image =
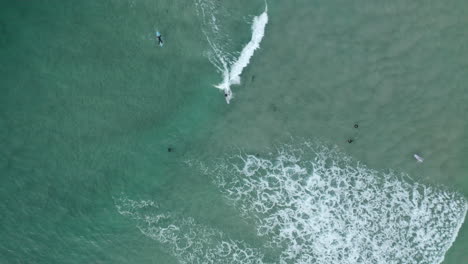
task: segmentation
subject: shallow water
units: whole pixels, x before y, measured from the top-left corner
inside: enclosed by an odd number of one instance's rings
[[[444,263],[462,263],[467,259],[468,229],[463,224],[453,245],[446,251],[462,220],[468,194],[467,165],[468,147],[466,114],[468,107],[466,54],[468,5],[463,1],[305,1],[269,1],[265,35],[241,75],[241,85],[232,85],[233,98],[227,106],[222,92],[212,86],[223,82],[223,74],[209,58],[213,51],[196,3],[203,2],[213,5],[222,35],[223,50],[235,61],[252,36],[252,21],[264,11],[264,1],[134,1],[112,0],[69,3],[54,0],[37,3],[2,3],[0,10],[0,171],[1,224],[0,263],[207,263],[222,259],[224,263],[306,263],[311,261],[353,263],[353,256],[373,255],[367,259],[384,262],[411,260],[415,263],[436,263],[445,254]],[[312,154],[304,142],[314,142],[312,150],[337,147],[332,159],[341,160],[340,178],[353,180],[352,172],[367,165],[366,185],[380,195],[375,200],[396,209],[385,218],[395,235],[385,238],[366,231],[350,212],[367,209],[360,189],[352,184],[345,188],[327,182],[321,187],[331,196],[319,196],[307,182],[307,177],[325,180],[334,176],[325,170],[313,177]],[[308,172],[300,177],[291,176],[288,205],[282,204],[263,214],[245,207],[251,204],[271,205],[274,193],[282,188],[248,193],[246,200],[235,202],[229,193],[238,188],[261,185],[262,177],[274,174],[259,172],[242,181],[243,174],[231,174],[221,169],[243,164],[230,158],[237,155],[275,161],[277,150],[287,146],[306,155],[299,161],[292,162]],[[346,208],[313,217],[307,216],[319,204],[331,204],[340,192],[353,196]],[[419,224],[404,226],[403,220],[423,214],[431,229]],[[407,250],[400,254],[383,254],[386,243]],[[411,196],[421,191],[421,198],[412,205],[409,198],[398,201],[397,192]],[[415,231],[420,240],[400,237],[398,232],[406,229]],[[370,214],[363,218],[369,226],[379,229],[379,220]],[[166,42],[162,49],[154,41],[155,30],[161,31]],[[323,232],[299,226],[306,216],[312,227],[320,227]],[[286,231],[301,227],[305,238]],[[266,223],[276,223],[273,232],[262,229]],[[337,214],[344,214],[345,227],[340,227]],[[230,179],[234,185],[220,184],[219,177]],[[277,214],[287,217],[281,222],[271,222]],[[426,160],[419,164],[412,156],[416,153]],[[346,241],[360,241],[360,247],[349,246]],[[301,248],[305,254],[294,255],[294,248]],[[311,238],[325,234],[332,240]],[[407,176],[384,177],[390,172]],[[283,214],[289,210],[302,215]],[[349,166],[342,163],[347,159],[352,160]],[[309,205],[299,210],[299,204]]]

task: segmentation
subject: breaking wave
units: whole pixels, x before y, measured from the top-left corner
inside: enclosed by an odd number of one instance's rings
[[[412,182],[407,176],[389,172],[385,173],[370,169],[363,165],[353,161],[335,149],[306,143],[297,148],[285,146],[267,157],[243,154],[224,160],[216,165],[214,169],[205,168],[228,199],[244,216],[255,220],[259,237],[268,237],[271,242],[269,246],[281,250],[280,263],[432,263],[442,263],[445,253],[454,241],[466,215],[467,205],[465,198],[456,193]]]
[[[248,241],[261,247],[254,248],[244,241],[231,240],[220,230],[199,224],[191,217],[181,217],[170,212],[163,212],[154,201],[137,201],[122,197],[114,200],[119,213],[136,221],[138,229],[146,236],[157,241],[182,263],[264,263],[265,258],[271,263],[312,263],[325,264],[386,263],[435,264],[442,262],[445,254],[455,240],[466,214],[468,201],[460,194],[441,188],[428,186],[413,182],[407,175],[370,169],[339,152],[336,148],[306,142],[298,145],[284,145],[279,149],[263,157],[241,153],[231,157],[221,158],[209,164],[199,161],[186,161],[187,165],[209,176],[225,197],[227,204],[236,208],[247,221],[255,224],[259,241]]]
[[[233,51],[232,40],[223,25],[223,19],[228,16],[228,12],[222,6],[218,5],[212,0],[195,0],[197,12],[201,19],[202,26],[202,30],[211,48],[208,55],[210,61],[223,76],[223,81],[215,87],[224,91],[225,98],[228,105],[233,96],[230,85],[240,84],[240,76],[244,68],[249,64],[250,60],[254,53],[259,47],[264,35],[266,25],[268,22],[267,7],[265,2],[265,11],[261,15],[253,17],[253,22],[251,27],[252,33],[251,39],[244,47],[240,53]]]

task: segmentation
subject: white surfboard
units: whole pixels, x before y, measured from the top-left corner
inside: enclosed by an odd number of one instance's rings
[[[414,154],[414,158],[419,162],[422,163],[424,160],[425,159],[420,156],[416,154]]]

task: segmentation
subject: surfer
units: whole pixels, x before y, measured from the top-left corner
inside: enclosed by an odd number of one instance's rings
[[[163,43],[162,36],[158,30],[156,33],[156,35],[157,39],[160,46],[163,46]]]
[[[228,105],[229,103],[232,98],[232,94],[231,90],[227,88],[228,89],[224,89],[224,96],[227,103]]]

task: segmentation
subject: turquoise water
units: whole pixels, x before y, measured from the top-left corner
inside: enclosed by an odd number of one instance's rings
[[[468,154],[466,72],[468,5],[463,1],[269,1],[264,36],[240,76],[240,84],[229,82],[233,97],[227,105],[222,91],[213,86],[224,82],[223,60],[229,73],[253,38],[252,27],[265,11],[264,1],[136,1],[112,0],[71,3],[53,0],[39,3],[13,2],[0,4],[0,172],[1,178],[0,263],[465,263],[467,258],[468,230],[463,224],[467,205],[468,187],[466,158]],[[165,47],[157,47],[154,36],[156,29],[164,35]],[[426,159],[420,164],[412,156],[416,153]]]

